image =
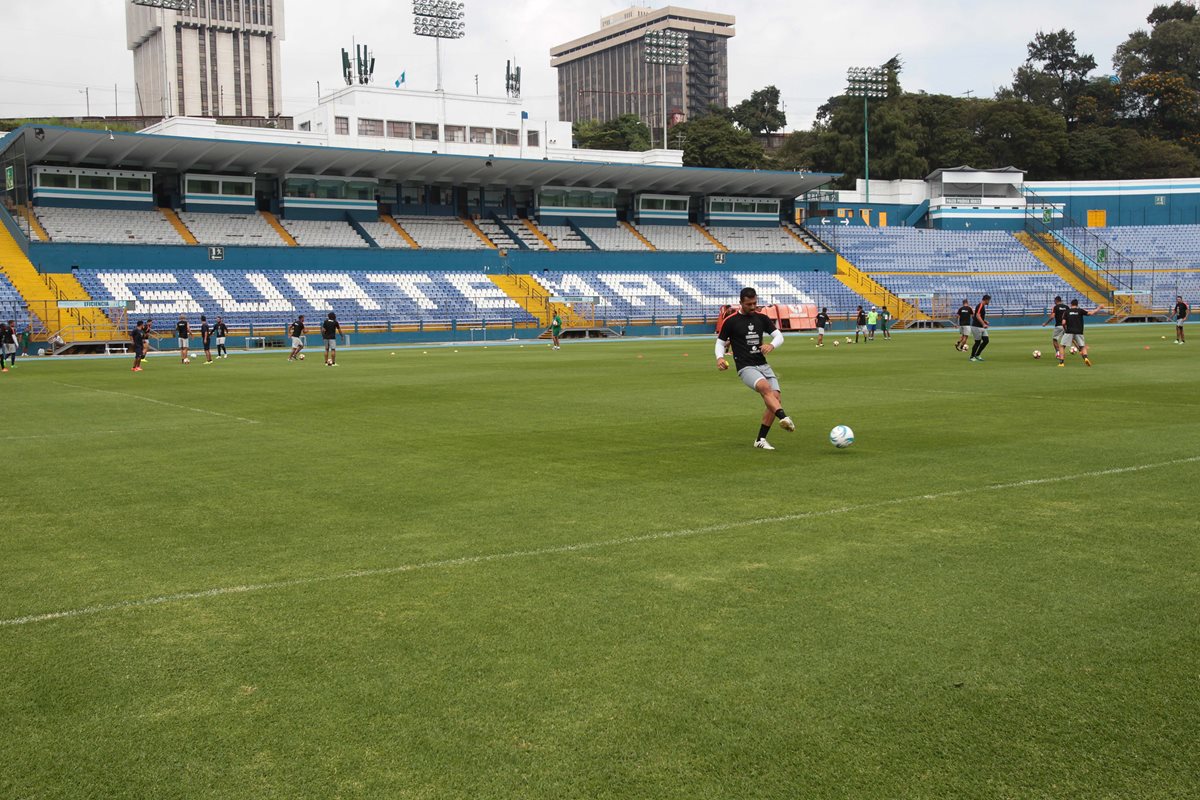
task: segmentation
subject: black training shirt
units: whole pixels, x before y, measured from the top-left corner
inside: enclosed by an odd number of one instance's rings
[[[207,322],[202,322],[200,330],[200,336],[204,342],[208,342],[210,338],[212,330]]]
[[[4,324],[0,324],[0,341],[6,344],[15,344],[15,330]]]
[[[857,315],[856,324],[862,326],[867,324],[867,317],[865,311],[859,311]]]
[[[1185,319],[1188,315],[1189,311],[1189,307],[1185,302],[1181,301],[1175,305],[1175,315],[1178,320]]]
[[[1064,329],[1065,333],[1082,335],[1084,332],[1084,317],[1089,316],[1089,311],[1078,307],[1069,307],[1064,318]]]
[[[818,328],[827,328],[830,320],[829,316],[823,313],[819,313],[816,317],[816,324]]]
[[[141,350],[144,343],[144,333],[142,329],[135,327],[131,332],[131,336],[133,344],[136,350]]]
[[[188,323],[185,321],[181,321],[177,323],[176,329],[178,338],[188,338],[189,333],[188,328]]]
[[[761,351],[763,334],[772,334],[776,329],[775,323],[768,317],[760,313],[744,314],[739,312],[726,319],[722,325],[718,335],[719,339],[731,343],[736,367],[739,371],[745,367],[766,365],[767,361]]]
[[[963,304],[958,310],[959,326],[972,326],[973,310],[969,305]]]
[[[224,321],[216,323],[214,330],[217,336],[222,338],[227,336],[228,328]]]
[[[335,339],[340,328],[339,323],[335,320],[327,319],[322,322],[322,333],[324,339]]]
[[[1056,326],[1062,326],[1064,317],[1069,309],[1069,306],[1064,303],[1058,303],[1053,306],[1054,321]]]
[[[291,335],[294,337],[300,337],[303,335],[305,326],[298,320],[291,324]]]
[[[973,313],[978,319],[979,323],[986,322],[987,306],[981,301],[975,308]],[[977,327],[985,327],[981,324],[978,324],[973,320],[971,324]]]

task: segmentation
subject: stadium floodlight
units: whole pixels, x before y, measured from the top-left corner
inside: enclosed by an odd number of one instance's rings
[[[646,64],[661,65],[662,88],[662,103],[663,147],[667,147],[667,100],[666,71],[668,66],[685,66],[688,61],[689,36],[686,32],[664,29],[654,29],[646,32],[643,37]]]
[[[864,119],[864,169],[866,193],[865,202],[870,203],[868,99],[873,98],[882,99],[888,96],[889,74],[888,70],[882,67],[852,67],[847,70],[847,97],[863,97]]]
[[[413,12],[414,16],[413,31],[415,35],[434,38],[436,47],[437,91],[442,92],[442,78],[440,44],[441,39],[462,39],[465,35],[465,10],[464,3],[457,0],[413,0]]]
[[[176,11],[185,12],[193,10],[196,4],[196,0],[131,0],[131,4]]]

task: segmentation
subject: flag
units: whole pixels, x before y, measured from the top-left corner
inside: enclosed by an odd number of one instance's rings
[[[521,120],[525,120],[529,119],[529,113],[526,111],[522,111],[521,114]]]
[[[395,82],[395,87],[398,88],[406,82],[406,72],[402,72],[398,79]]]

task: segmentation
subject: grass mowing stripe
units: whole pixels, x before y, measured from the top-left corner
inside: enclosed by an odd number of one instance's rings
[[[1159,408],[1165,407],[1194,408],[1194,404],[1180,403],[1132,401],[1111,398],[1080,396],[1072,396],[1070,403],[1084,402],[1125,405]],[[934,389],[930,388],[892,387],[888,391],[897,391],[921,394],[931,394],[970,397],[993,397],[992,393]],[[1023,394],[1012,392],[1006,396],[1016,399],[1025,400],[1052,401],[1058,403],[1062,403],[1062,396],[1054,396]]]
[[[109,394],[134,399],[175,408],[234,420],[250,424],[259,424],[259,420],[248,419],[210,410],[181,405],[129,393],[103,389],[56,381],[54,382],[58,385],[88,391]]]
[[[472,565],[513,559],[578,552],[662,540],[710,534],[763,525],[801,521],[869,510],[920,501],[929,501],[953,497],[1138,472],[1200,462],[1200,455],[1168,461],[1098,470],[1054,477],[1033,479],[896,498],[823,510],[740,520],[708,526],[536,549],[460,557],[384,568],[351,571],[328,575],[180,593],[0,620],[0,627],[13,627],[55,620],[94,615],[114,611],[237,594],[242,594],[359,578],[384,576],[437,568]]]

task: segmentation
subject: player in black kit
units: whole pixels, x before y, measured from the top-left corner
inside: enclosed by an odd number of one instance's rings
[[[816,326],[818,334],[816,347],[824,347],[823,341],[826,330],[829,326],[830,322],[830,318],[827,312],[827,308],[823,307],[820,312],[816,317]]]
[[[971,333],[970,329],[972,324],[973,310],[968,301],[964,299],[961,306],[957,311],[957,316],[960,336],[956,344],[956,349],[963,352],[967,351],[967,343],[970,339]]]
[[[226,346],[226,338],[228,334],[228,327],[221,316],[218,316],[214,327],[214,332],[217,342],[217,357],[222,358],[227,358],[228,354]]]
[[[292,347],[289,357],[289,361],[294,361],[301,357],[301,352],[304,346],[304,338],[305,328],[303,315],[299,315],[296,321],[290,324],[290,328]]]
[[[1189,315],[1190,309],[1188,304],[1183,300],[1182,296],[1177,296],[1175,305],[1171,316],[1174,317],[1176,324],[1176,335],[1175,344],[1185,344],[1184,324]]]
[[[322,322],[322,336],[325,348],[325,362],[327,366],[337,366],[336,359],[337,337],[341,331],[334,312],[329,312],[327,319]]]
[[[1042,324],[1043,327],[1053,321],[1055,326],[1052,338],[1052,343],[1056,354],[1056,358],[1059,362],[1063,362],[1063,354],[1061,344],[1064,332],[1063,321],[1069,307],[1063,301],[1061,295],[1054,298],[1055,303],[1052,308],[1050,316]]]
[[[206,359],[204,363],[207,365],[213,363],[213,358],[210,348],[213,329],[208,323],[205,315],[201,315],[200,335]]]
[[[783,344],[783,336],[771,319],[757,311],[757,293],[752,287],[745,287],[740,292],[740,312],[729,316],[723,320],[718,331],[715,349],[717,369],[723,371],[729,368],[725,357],[726,347],[731,346],[738,375],[746,385],[762,397],[765,409],[754,447],[766,450],[775,450],[766,439],[774,419],[779,419],[781,427],[790,432],[795,430],[795,424],[781,407],[779,381],[764,357]],[[771,343],[762,344],[763,334],[772,335]]]
[[[969,361],[974,362],[983,362],[982,353],[989,343],[988,323],[986,319],[987,309],[991,299],[990,294],[984,294],[980,303],[974,308],[971,325],[971,333],[974,340]]]
[[[185,364],[190,363],[189,352],[189,347],[190,327],[184,315],[181,314],[176,326],[177,336],[177,342],[180,349],[181,357],[181,363]]]
[[[135,356],[132,371],[137,372],[142,371],[141,363],[145,356],[145,348],[146,334],[143,321],[139,320],[131,333],[132,344]]]

